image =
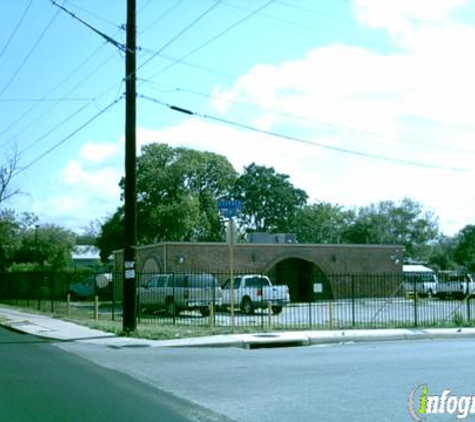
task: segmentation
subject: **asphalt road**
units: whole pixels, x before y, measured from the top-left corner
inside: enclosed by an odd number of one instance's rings
[[[67,352],[46,341],[0,328],[0,421],[11,422],[96,422],[115,421],[113,422],[148,421],[159,422],[222,421],[222,417],[171,395],[120,372],[107,369],[73,354]]]
[[[432,394],[439,394],[448,387],[455,394],[475,395],[474,377],[475,373],[475,340],[446,340],[442,341],[419,341],[343,344],[331,346],[249,350],[229,348],[222,349],[200,348],[193,349],[131,348],[112,349],[101,346],[76,343],[61,344],[62,348],[81,355],[102,365],[124,372],[145,382],[229,417],[235,421],[250,422],[292,421],[307,422],[321,421],[325,422],[412,421],[408,410],[409,394],[416,385],[426,384]],[[426,420],[457,420],[455,415],[427,415]]]

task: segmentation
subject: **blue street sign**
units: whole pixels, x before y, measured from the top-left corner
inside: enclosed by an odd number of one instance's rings
[[[220,212],[224,218],[230,218],[236,216],[239,212],[242,207],[242,201],[238,200],[234,200],[222,199],[218,201],[217,205]]]

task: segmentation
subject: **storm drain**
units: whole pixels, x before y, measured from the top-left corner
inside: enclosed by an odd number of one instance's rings
[[[252,341],[247,342],[247,348],[253,350],[253,349],[274,348],[297,347],[305,346],[309,346],[309,341],[302,339],[284,339],[277,334],[257,334],[252,337],[254,337],[265,340],[256,341]]]
[[[125,344],[123,345],[108,345],[107,347],[111,348],[112,349],[132,348],[147,348],[152,346],[149,344]]]

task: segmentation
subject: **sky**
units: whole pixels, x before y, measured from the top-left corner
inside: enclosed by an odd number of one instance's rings
[[[442,233],[452,236],[468,224],[475,224],[474,160],[475,58],[475,0],[137,0],[137,155],[144,144],[158,142],[218,153],[226,156],[238,172],[253,162],[289,175],[293,185],[307,192],[310,203],[324,201],[350,208],[387,200],[399,201],[406,196],[421,203],[425,209],[437,215]],[[94,221],[103,221],[121,205],[119,181],[124,174],[125,85],[125,55],[121,47],[125,42],[126,0],[58,0],[56,5],[48,0],[0,0],[0,167],[4,167],[16,153],[19,160],[11,187],[22,191],[2,206],[38,215],[40,224],[55,224],[81,233]],[[193,116],[170,109],[169,105],[193,111]]]

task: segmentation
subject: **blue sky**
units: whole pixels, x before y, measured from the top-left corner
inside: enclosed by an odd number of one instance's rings
[[[449,236],[475,221],[474,169],[475,60],[472,53],[475,42],[475,2],[471,0],[219,0],[138,0],[138,95],[192,110],[198,114],[217,117],[231,123],[178,113],[142,97],[138,97],[137,136],[139,147],[152,141],[216,152],[227,156],[238,171],[254,161],[290,175],[294,185],[305,190],[312,201],[327,201],[349,207],[365,205],[381,200],[415,199],[437,215],[442,229]],[[0,158],[4,163],[17,150],[21,169],[14,179],[14,187],[24,192],[4,205],[20,211],[35,212],[43,224],[53,223],[81,232],[91,221],[105,219],[120,203],[119,179],[124,174],[124,54],[103,38],[47,0],[0,0]],[[76,0],[58,2],[81,19],[121,43],[125,42],[126,0]],[[246,130],[232,123],[250,126],[262,132]]]

